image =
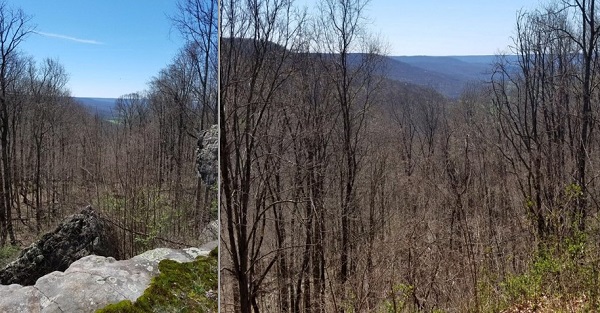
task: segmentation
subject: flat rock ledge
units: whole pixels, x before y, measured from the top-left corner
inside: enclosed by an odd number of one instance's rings
[[[0,312],[12,313],[31,312],[93,312],[109,304],[128,299],[133,302],[140,296],[149,285],[152,278],[158,274],[158,263],[165,258],[181,262],[191,262],[198,256],[207,256],[211,250],[217,246],[218,242],[214,241],[206,244],[199,248],[190,248],[179,250],[164,248],[160,248],[148,251],[127,260],[118,261],[111,257],[105,257],[93,255],[84,257],[72,263],[64,272],[56,271],[39,278],[33,286],[24,286],[16,284],[8,285],[0,285]]]

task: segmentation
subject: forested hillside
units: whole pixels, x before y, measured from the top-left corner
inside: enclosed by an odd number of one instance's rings
[[[454,99],[459,98],[462,92],[471,85],[490,81],[492,73],[492,66],[496,60],[496,56],[488,56],[486,60],[481,56],[467,56],[459,57],[449,56],[445,57],[415,56],[410,57],[404,56],[387,56],[384,60],[384,64],[380,70],[380,75],[384,76],[390,79],[431,88],[449,98]]]
[[[466,88],[457,99],[449,99],[428,88],[397,82],[377,74],[382,72],[382,47],[369,33],[364,22],[367,2],[360,0],[323,1],[312,16],[298,9],[288,1],[255,1],[252,10],[245,10],[244,2],[231,0],[222,5],[221,72],[221,200],[222,248],[221,309],[225,312],[512,312],[541,309],[549,311],[597,311],[599,278],[598,165],[598,45],[599,33],[596,1],[564,1],[517,15],[512,56],[500,57],[490,69],[490,82]]]
[[[129,257],[156,246],[190,246],[198,244],[200,230],[211,220],[216,219],[215,186],[205,184],[197,174],[196,154],[197,142],[201,132],[217,122],[216,57],[216,1],[180,1],[177,13],[171,18],[173,26],[187,42],[155,77],[149,77],[148,89],[124,95],[117,99],[112,116],[89,110],[72,98],[66,86],[69,78],[67,69],[54,59],[34,60],[19,46],[34,30],[35,19],[19,9],[4,2],[0,3],[0,178],[0,246],[9,249],[8,245],[26,245],[65,216],[90,204],[119,230],[121,257]]]

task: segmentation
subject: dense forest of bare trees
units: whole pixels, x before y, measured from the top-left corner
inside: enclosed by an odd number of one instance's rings
[[[20,45],[34,29],[31,18],[21,10],[2,3],[0,7],[0,139],[1,160],[0,244],[26,244],[67,215],[89,203],[119,230],[121,257],[127,257],[155,246],[197,244],[202,227],[217,217],[215,186],[209,186],[202,182],[196,172],[196,152],[198,137],[201,131],[216,123],[217,109],[217,1],[181,0],[175,15],[170,19],[186,43],[179,52],[150,82],[146,91],[134,91],[118,98],[112,116],[95,115],[72,98],[67,88],[68,72],[58,61],[51,59],[37,61],[27,56],[27,51],[20,50]]]
[[[365,0],[324,0],[313,15],[299,9],[291,1],[275,0],[240,1],[226,0],[221,5],[220,83],[222,268],[221,310],[227,312],[406,312],[438,310],[452,312],[499,312],[515,304],[549,300],[557,311],[574,307],[597,311],[599,238],[598,207],[597,132],[599,54],[598,9],[596,1],[561,1],[518,16],[512,50],[491,66],[489,81],[466,88],[459,99],[447,99],[433,90],[387,80],[381,67],[382,45],[366,31]]]
[[[118,229],[123,258],[158,245],[194,245],[204,225],[221,214],[221,308],[222,312],[500,312],[513,306],[549,300],[555,310],[571,310],[575,302],[581,310],[598,311],[600,279],[599,163],[597,126],[600,98],[600,27],[595,0],[561,0],[518,14],[511,50],[490,67],[489,81],[471,84],[458,99],[448,99],[433,90],[387,79],[384,64],[386,46],[368,31],[368,0],[323,0],[313,10],[303,9],[289,0],[217,0],[180,0],[171,23],[186,42],[170,62],[150,80],[146,91],[133,91],[118,98],[113,117],[94,115],[73,100],[67,89],[68,71],[56,59],[34,60],[18,48],[33,30],[31,18],[20,10],[0,2],[0,246],[25,244],[77,208],[90,203]],[[220,191],[195,174],[198,135],[218,122],[220,133]]]

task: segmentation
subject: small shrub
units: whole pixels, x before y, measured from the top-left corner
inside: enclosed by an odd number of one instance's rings
[[[385,300],[383,304],[383,312],[390,313],[401,312],[405,310],[407,306],[407,301],[409,297],[413,291],[413,286],[400,283],[392,287],[388,299]]]

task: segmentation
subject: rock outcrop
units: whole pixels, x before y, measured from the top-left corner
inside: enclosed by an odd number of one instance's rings
[[[6,285],[10,284],[31,285],[42,276],[55,271],[64,271],[76,260],[89,255],[95,255],[115,257],[119,256],[115,234],[110,225],[99,217],[91,207],[87,207],[78,214],[72,215],[65,220],[53,231],[45,234],[42,238],[22,251],[17,259],[0,271],[0,284]]]
[[[200,235],[200,241],[203,242],[218,241],[219,239],[219,222],[218,220],[214,220],[205,226]]]
[[[206,244],[200,248],[191,248],[180,250],[162,248],[151,250],[127,260],[118,261],[111,257],[105,257],[93,255],[84,257],[76,261],[64,272],[53,272],[40,278],[33,286],[23,286],[14,284],[9,286],[0,286],[0,312],[92,312],[109,304],[125,300],[135,301],[149,285],[152,278],[158,274],[158,263],[164,259],[168,259],[183,262],[193,261],[199,255],[207,256],[217,245],[217,240]]]
[[[208,185],[212,185],[217,181],[218,173],[218,156],[219,134],[218,125],[212,125],[209,129],[202,132],[199,136],[197,154],[197,171],[203,182]]]

